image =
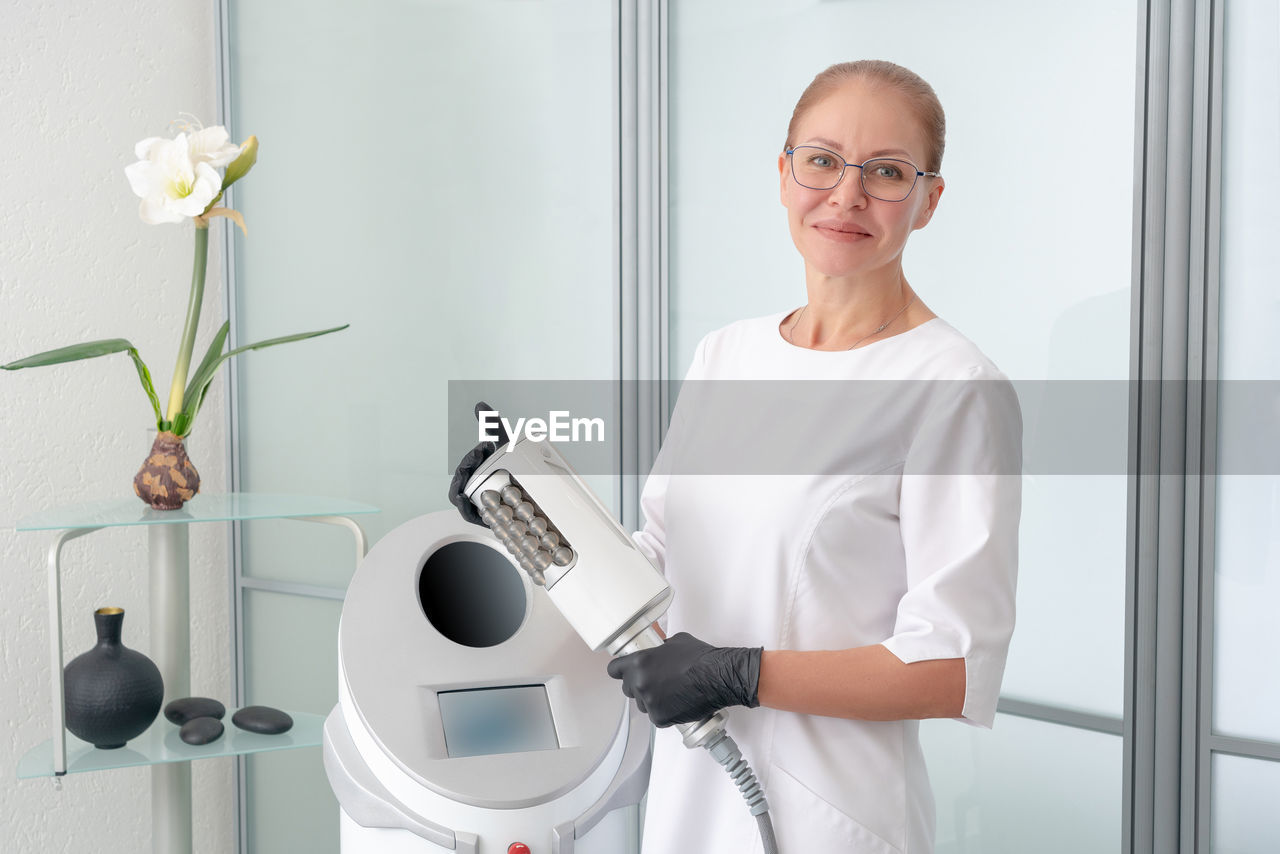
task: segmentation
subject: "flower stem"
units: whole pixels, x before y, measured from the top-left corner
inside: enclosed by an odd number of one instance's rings
[[[166,418],[171,423],[181,410],[184,400],[184,395],[200,314],[206,275],[208,251],[208,225],[196,221],[195,226],[195,244],[194,263],[187,315],[172,382]]]

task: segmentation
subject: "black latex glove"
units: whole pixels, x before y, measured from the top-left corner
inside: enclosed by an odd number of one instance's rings
[[[470,523],[487,528],[481,519],[477,509],[462,491],[472,476],[495,451],[498,447],[507,443],[510,439],[500,421],[497,428],[500,439],[496,442],[488,441],[479,443],[463,457],[457,466],[450,484],[448,494],[449,501],[458,509],[461,516]],[[493,407],[483,402],[477,402],[474,411],[478,421],[480,411],[493,411]]]
[[[698,721],[727,706],[741,705],[753,708],[760,704],[757,697],[762,647],[714,647],[682,631],[668,638],[662,646],[637,652],[611,660],[607,668],[609,676],[622,680],[624,694],[635,699],[638,707],[659,727]]]

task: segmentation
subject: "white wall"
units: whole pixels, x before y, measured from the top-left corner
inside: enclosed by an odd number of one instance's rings
[[[190,112],[212,125],[215,115],[215,3],[211,0],[130,0],[101,4],[56,0],[0,0],[0,269],[0,363],[68,343],[118,336],[133,340],[150,366],[162,398],[170,380],[191,276],[192,227],[141,223],[123,171],[138,139],[163,133],[179,112]],[[7,852],[91,851],[100,854],[150,851],[149,769],[128,769],[64,777],[60,792],[50,779],[16,780],[18,757],[48,736],[49,680],[45,554],[51,535],[13,531],[16,520],[58,504],[129,495],[131,478],[145,455],[153,416],[127,355],[115,355],[82,363],[0,375],[0,653],[4,665],[0,685],[0,846]],[[72,656],[93,645],[92,609],[106,604],[125,607],[125,644],[149,652],[145,531],[133,528],[94,534],[64,549],[65,645]],[[230,700],[226,529],[209,523],[192,529],[192,691]],[[233,851],[231,759],[194,763],[196,852]],[[226,491],[224,387],[219,379],[197,425],[193,450],[207,492]],[[223,316],[222,271],[216,256],[211,260],[200,349]],[[226,220],[214,223],[216,241]]]

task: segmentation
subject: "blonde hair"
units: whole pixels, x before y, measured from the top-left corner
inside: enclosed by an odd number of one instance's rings
[[[932,87],[923,78],[906,68],[887,61],[877,60],[860,60],[835,64],[819,73],[804,91],[795,106],[788,128],[784,150],[791,148],[795,131],[800,119],[809,109],[848,81],[861,80],[874,85],[895,89],[910,100],[923,130],[927,147],[925,171],[940,172],[945,142],[945,117],[943,109]]]

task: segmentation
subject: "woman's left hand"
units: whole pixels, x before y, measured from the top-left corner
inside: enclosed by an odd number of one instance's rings
[[[448,490],[448,499],[458,510],[463,519],[473,524],[487,528],[476,508],[463,491],[472,476],[497,449],[509,441],[505,428],[499,423],[498,428],[498,438],[496,442],[488,441],[477,444],[457,465]],[[474,411],[477,418],[481,412],[494,411],[487,403],[481,401],[476,404]]]
[[[702,720],[722,708],[733,705],[742,705],[753,708],[759,705],[757,697],[762,647],[714,647],[682,631],[668,638],[663,645],[617,658],[608,663],[609,676],[621,680],[624,694],[635,699],[638,707],[659,727]]]

